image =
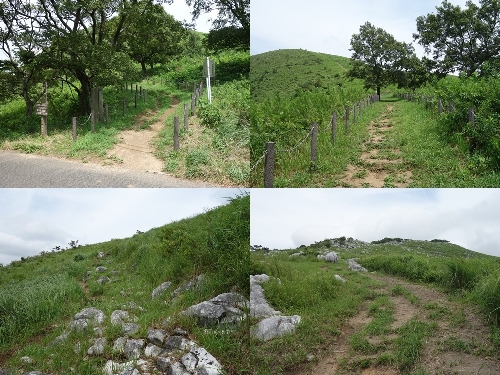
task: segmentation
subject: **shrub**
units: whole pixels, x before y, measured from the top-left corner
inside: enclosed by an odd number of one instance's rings
[[[74,261],[76,262],[83,261],[85,258],[83,254],[77,254],[76,256],[75,254]]]

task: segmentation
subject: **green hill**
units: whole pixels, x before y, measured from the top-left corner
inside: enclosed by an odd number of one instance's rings
[[[138,331],[127,336],[132,339],[146,339],[150,328],[163,329],[169,334],[180,328],[188,333],[188,337],[216,357],[228,374],[240,373],[240,369],[245,368],[247,328],[240,326],[221,335],[220,331],[199,327],[196,320],[179,314],[190,306],[228,292],[240,293],[249,298],[248,271],[249,211],[249,194],[230,199],[225,205],[185,219],[126,238],[28,257],[0,268],[0,370],[12,370],[13,375],[37,370],[44,374],[101,374],[106,361],[127,362],[123,353],[113,349],[113,342],[123,335],[122,327],[111,324],[110,317],[115,310],[126,310],[131,316],[131,322],[138,324]],[[107,316],[97,330],[72,331],[64,341],[54,345],[54,340],[66,332],[76,313],[91,306],[100,310]],[[94,337],[105,337],[106,345],[101,355],[88,355],[87,351],[93,343]],[[171,282],[171,286],[158,298],[152,298],[152,290],[166,282]],[[157,360],[142,355],[153,371]],[[201,279],[199,287],[188,286]],[[175,294],[175,288],[185,289]]]
[[[250,63],[251,95],[254,100],[260,100],[277,92],[292,95],[298,90],[310,91],[316,89],[327,91],[343,85],[362,85],[362,81],[356,80],[350,82],[345,79],[344,74],[350,67],[350,58],[307,51],[300,49],[285,49],[273,51],[251,56]]]

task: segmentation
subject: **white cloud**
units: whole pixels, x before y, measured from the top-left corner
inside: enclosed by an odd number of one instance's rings
[[[50,250],[56,246],[67,247],[70,240],[78,240],[80,244],[103,242],[115,238],[122,238],[131,236],[138,230],[144,231],[202,213],[206,210],[227,203],[227,197],[233,197],[242,192],[238,189],[0,189],[0,202],[9,203],[2,207],[0,214],[0,263],[6,264],[13,260]]]

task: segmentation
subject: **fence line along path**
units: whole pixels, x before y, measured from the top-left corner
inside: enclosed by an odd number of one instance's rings
[[[112,149],[107,152],[107,157],[115,164],[131,170],[148,171],[157,173],[162,172],[164,165],[163,161],[155,157],[153,148],[151,144],[158,133],[163,127],[168,116],[172,115],[179,104],[179,100],[173,96],[172,106],[166,110],[155,122],[145,129],[141,129],[140,126],[153,117],[156,113],[145,115],[137,122],[135,129],[123,131],[118,134],[119,143]]]

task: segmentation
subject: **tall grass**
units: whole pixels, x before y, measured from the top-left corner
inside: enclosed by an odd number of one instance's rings
[[[4,347],[9,345],[20,337],[26,337],[36,334],[49,323],[61,318],[73,311],[74,305],[84,299],[84,294],[77,282],[67,275],[55,275],[41,278],[37,280],[20,283],[14,283],[0,288],[0,347]]]

